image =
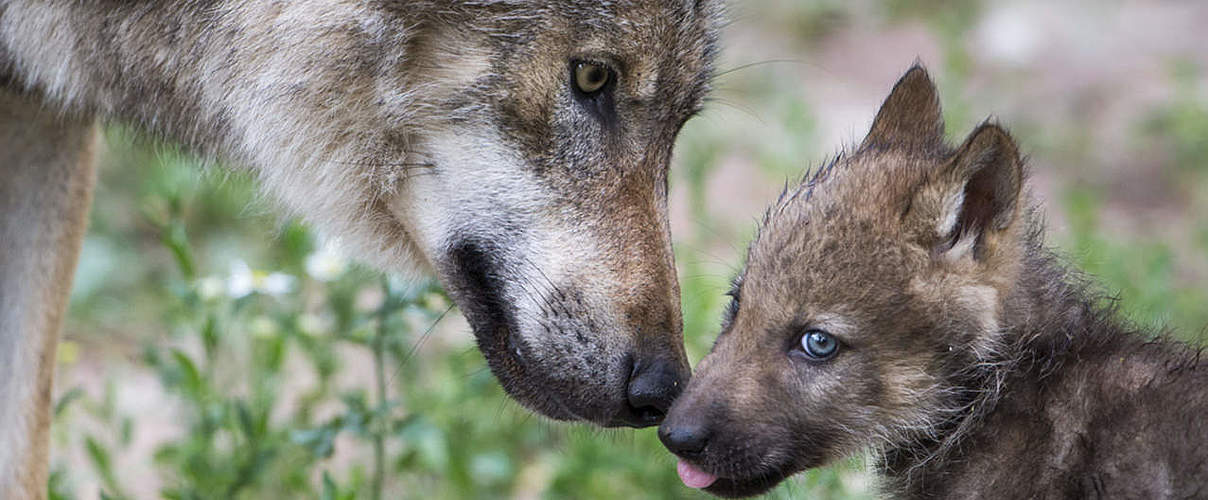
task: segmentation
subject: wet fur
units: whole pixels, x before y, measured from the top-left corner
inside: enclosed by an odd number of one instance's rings
[[[810,174],[801,185],[787,190],[768,211],[736,285],[721,335],[664,422],[661,434],[676,426],[702,425],[711,436],[703,452],[683,458],[720,478],[708,491],[725,496],[746,496],[765,491],[793,473],[871,450],[888,498],[1188,498],[1208,495],[1208,374],[1199,349],[1128,326],[1088,279],[1065,267],[1043,241],[1043,220],[1024,187],[1024,163],[1007,131],[990,122],[979,127],[957,148],[943,143],[938,96],[924,69],[915,67],[896,85],[862,145]],[[840,339],[841,351],[830,361],[812,361],[793,351],[803,330],[822,327]]]

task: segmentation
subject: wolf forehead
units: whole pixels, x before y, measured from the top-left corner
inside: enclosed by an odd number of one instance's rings
[[[611,129],[595,130],[593,125],[577,125],[571,130],[556,130],[555,122],[569,114],[569,96],[564,92],[568,78],[567,65],[581,62],[603,64],[615,75],[602,122],[619,123],[631,133],[669,142],[664,131],[699,111],[711,88],[725,11],[718,0],[686,1],[636,0],[610,1],[541,1],[519,0],[445,1],[439,2],[440,8],[415,20],[419,39],[415,44],[434,45],[433,57],[418,64],[433,71],[419,79],[447,73],[450,65],[472,69],[455,75],[454,84],[462,89],[446,99],[426,104],[416,112],[434,114],[437,120],[477,121],[487,119],[506,131],[506,138],[555,166],[586,159],[598,163],[605,150],[631,146],[635,142]],[[408,2],[394,2],[400,18],[412,18]],[[472,48],[446,49],[450,46]]]
[[[939,173],[935,166],[950,161],[953,153],[947,145],[940,145],[929,149],[904,149],[862,146],[850,152],[840,153],[824,165],[807,172],[799,184],[785,189],[765,213],[749,249],[748,267],[772,266],[783,272],[802,272],[803,258],[825,259],[834,262],[859,256],[861,262],[875,261],[880,258],[898,261],[906,256],[897,255],[904,236],[911,232],[905,217],[925,186],[929,186]],[[854,277],[853,273],[885,277],[880,266],[862,265],[832,270],[837,274]]]
[[[682,1],[636,0],[606,2],[592,1],[533,2],[509,2],[509,16],[496,16],[497,22],[506,25],[487,28],[493,33],[508,33],[502,44],[534,42],[519,57],[558,53],[555,47],[568,47],[584,58],[606,57],[625,74],[628,94],[635,98],[674,102],[693,107],[708,93],[714,62],[720,49],[719,40],[723,14],[721,2],[716,0],[688,0]]]
[[[435,15],[424,20],[433,24],[468,27],[490,37],[503,46],[521,45],[553,36],[573,46],[635,52],[637,56],[648,57],[655,51],[668,51],[683,59],[700,53],[702,62],[710,62],[717,53],[719,32],[724,22],[725,12],[724,4],[718,0],[622,0],[618,1],[578,0],[549,1],[529,0],[484,0],[480,1],[441,1],[443,8],[434,10]],[[397,10],[410,10],[408,2],[393,2]]]

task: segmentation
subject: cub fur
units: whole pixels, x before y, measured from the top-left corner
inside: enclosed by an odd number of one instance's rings
[[[800,186],[786,191],[768,211],[732,293],[733,302],[718,340],[660,428],[660,439],[681,458],[680,471],[685,483],[725,497],[762,493],[792,474],[871,449],[885,495],[895,498],[1185,498],[1208,496],[1208,372],[1197,348],[1137,330],[1125,322],[1082,275],[1062,264],[1044,244],[1040,213],[1025,190],[1025,165],[1009,132],[987,121],[955,149],[945,144],[938,95],[924,68],[914,67],[897,83],[860,147],[812,173]]]

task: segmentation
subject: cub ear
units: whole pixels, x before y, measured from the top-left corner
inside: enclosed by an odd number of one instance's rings
[[[988,238],[1009,229],[1016,219],[1023,176],[1022,162],[1015,143],[1007,131],[995,124],[983,124],[973,131],[942,170],[940,177],[947,186],[944,190],[949,193],[939,211],[940,218],[935,227],[941,242],[938,251],[953,258],[960,258],[968,249],[973,249],[975,258],[984,257]]]
[[[937,149],[942,146],[944,126],[938,93],[926,70],[920,65],[916,64],[905,73],[896,84],[879,111],[868,134],[861,145],[861,149],[874,148]]]

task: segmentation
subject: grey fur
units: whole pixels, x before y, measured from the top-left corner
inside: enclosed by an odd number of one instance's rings
[[[468,317],[488,361],[506,389],[522,403],[553,418],[639,426],[626,399],[630,377],[652,366],[669,365],[681,380],[688,370],[682,346],[679,300],[667,220],[667,171],[674,139],[682,123],[698,109],[709,87],[721,13],[716,1],[344,0],[128,0],[0,0],[0,85],[23,102],[72,123],[91,123],[98,119],[126,123],[232,167],[249,169],[288,212],[301,216],[356,257],[394,273],[435,272]],[[606,64],[616,73],[607,101],[577,95],[570,85],[569,68],[576,59]],[[0,316],[0,345],[41,342],[54,328]],[[55,247],[19,248],[5,240],[0,253],[59,252]],[[38,303],[49,314],[63,309],[62,300]],[[28,294],[38,283],[2,290],[6,294]],[[71,280],[58,278],[45,286],[66,290]],[[15,467],[0,459],[0,483]],[[26,372],[13,384],[35,384],[33,372]],[[54,186],[26,185],[19,188],[35,193]],[[29,220],[7,220],[16,228]]]

